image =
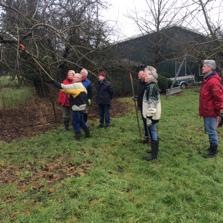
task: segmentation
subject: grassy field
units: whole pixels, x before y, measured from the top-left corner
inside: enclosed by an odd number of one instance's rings
[[[2,142],[0,146],[0,164],[1,168],[0,187],[0,222],[39,222],[44,223],[49,222],[117,223],[146,223],[150,222],[165,223],[198,223],[223,222],[223,163],[222,150],[215,159],[207,159],[203,158],[208,146],[208,140],[203,131],[203,122],[198,116],[198,92],[194,90],[187,90],[181,95],[162,99],[163,115],[159,124],[160,144],[159,160],[152,162],[141,160],[148,146],[139,143],[134,113],[130,112],[123,117],[113,119],[111,129],[97,129],[95,122],[91,122],[92,138],[79,142],[74,141],[73,132],[65,132],[60,128],[40,136],[7,144]],[[218,131],[222,139],[222,130]],[[129,99],[121,99],[128,103]]]
[[[18,107],[16,106],[20,105],[24,105],[33,95],[33,90],[32,88],[27,86],[19,87],[18,84],[17,80],[10,80],[12,79],[8,76],[4,76],[0,77],[0,109],[5,109]]]
[[[16,79],[11,80],[13,79],[9,76],[0,76],[0,86],[3,87],[16,87],[18,86],[18,82],[17,79]]]

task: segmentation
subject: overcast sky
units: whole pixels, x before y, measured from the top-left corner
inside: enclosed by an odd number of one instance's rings
[[[110,0],[108,5],[108,9],[104,10],[103,14],[102,15],[103,19],[107,21],[108,22],[110,26],[114,27],[115,36],[114,40],[117,39],[122,39],[133,36],[133,35],[140,34],[140,32],[134,21],[127,17],[130,15],[135,14],[133,13],[135,9],[135,8],[143,10],[143,4],[145,7],[145,0],[137,0],[139,1],[131,0]]]
[[[135,11],[141,15],[145,15],[148,11],[148,7],[145,0],[107,0],[108,4],[108,9],[104,10],[101,14],[103,20],[107,21],[108,24],[114,28],[114,33],[113,40],[120,40],[134,36],[141,33],[134,21],[128,17],[135,15]],[[223,0],[213,0],[209,6],[208,12],[212,19],[214,23],[218,23],[222,22],[223,18]],[[203,24],[205,26],[205,22],[204,22],[202,13],[200,11],[200,15],[197,17],[200,19],[188,18],[187,22],[185,22],[181,25],[200,32],[205,32],[204,29],[206,27],[201,28]],[[189,5],[191,4],[191,0],[179,0],[178,2],[180,5],[182,1]],[[185,7],[180,11],[182,15],[185,11]],[[195,6],[193,5],[189,10],[194,10]],[[177,4],[175,7],[178,8]]]

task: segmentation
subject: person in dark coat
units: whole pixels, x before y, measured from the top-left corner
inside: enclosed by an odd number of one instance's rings
[[[146,121],[147,120],[143,117],[142,112],[142,107],[143,97],[145,89],[145,79],[144,81],[145,74],[143,70],[140,70],[138,73],[138,87],[137,91],[138,89],[137,101],[138,109],[140,110],[143,123],[144,131],[144,138],[143,143],[148,143],[150,142],[150,138],[148,132],[148,127]]]
[[[214,60],[204,60],[202,70],[203,75],[204,73],[204,79],[202,83],[200,91],[199,108],[199,113],[202,118],[203,116],[204,122],[205,132],[208,134],[209,138],[210,146],[208,150],[208,157],[215,157],[218,151],[218,139],[217,132],[216,130],[220,120],[221,119],[223,118],[223,88],[221,82],[221,78],[219,75],[215,70],[216,68],[216,64]]]
[[[98,74],[98,78],[99,80],[96,89],[97,89],[96,98],[96,102],[98,105],[100,118],[100,122],[99,127],[101,128],[103,127],[108,128],[110,125],[110,111],[111,103],[113,96],[113,90],[111,82],[107,81],[106,78],[106,73],[103,71]]]

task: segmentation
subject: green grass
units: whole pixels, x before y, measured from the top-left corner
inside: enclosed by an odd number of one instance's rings
[[[0,87],[17,87],[18,85],[18,81],[17,79],[13,79],[9,76],[0,76]]]
[[[24,86],[20,88],[4,88],[0,89],[0,109],[2,108],[6,109],[11,108],[15,108],[19,105],[23,105],[30,100],[33,96],[33,89],[30,87]]]
[[[19,87],[17,81],[18,80],[11,80],[9,76],[2,76],[4,77],[0,77],[0,109],[4,109],[15,108],[19,105],[23,105],[33,97],[33,90],[31,87],[25,86]]]
[[[160,146],[159,160],[152,162],[141,160],[148,146],[139,143],[136,121],[133,112],[129,112],[126,116],[112,120],[112,127],[107,130],[96,128],[97,123],[91,122],[92,138],[78,142],[74,141],[72,132],[65,132],[60,128],[33,138],[13,142],[9,144],[1,142],[0,147],[0,166],[4,167],[11,166],[15,167],[16,176],[20,180],[28,179],[49,163],[58,162],[70,163],[77,166],[84,162],[90,162],[90,169],[84,174],[67,178],[50,184],[44,177],[35,182],[39,187],[31,182],[24,187],[17,183],[0,184],[0,222],[68,222],[101,223],[112,222],[117,223],[168,222],[175,223],[195,223],[223,222],[223,165],[222,150],[215,159],[208,159],[202,158],[208,146],[208,140],[203,131],[203,121],[198,116],[198,94],[195,90],[184,91],[182,96],[162,97],[163,114],[159,124]],[[220,139],[223,135],[221,129]]]

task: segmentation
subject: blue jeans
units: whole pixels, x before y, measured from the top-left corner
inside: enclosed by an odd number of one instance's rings
[[[72,116],[72,125],[75,132],[76,133],[80,133],[81,131],[81,127],[84,131],[85,130],[88,128],[84,121],[83,112],[79,111],[73,111],[72,114],[73,118]]]
[[[105,122],[106,126],[108,126],[110,125],[110,114],[109,109],[110,111],[110,105],[108,104],[99,104],[99,109],[100,121],[100,125],[103,126]]]
[[[151,140],[153,141],[157,141],[158,139],[157,127],[157,123],[153,123],[149,126],[148,127],[148,128]]]
[[[208,135],[209,137],[209,142],[214,145],[218,145],[218,140],[217,133],[216,128],[217,130],[217,118],[215,117],[204,117],[204,123],[205,131]]]

